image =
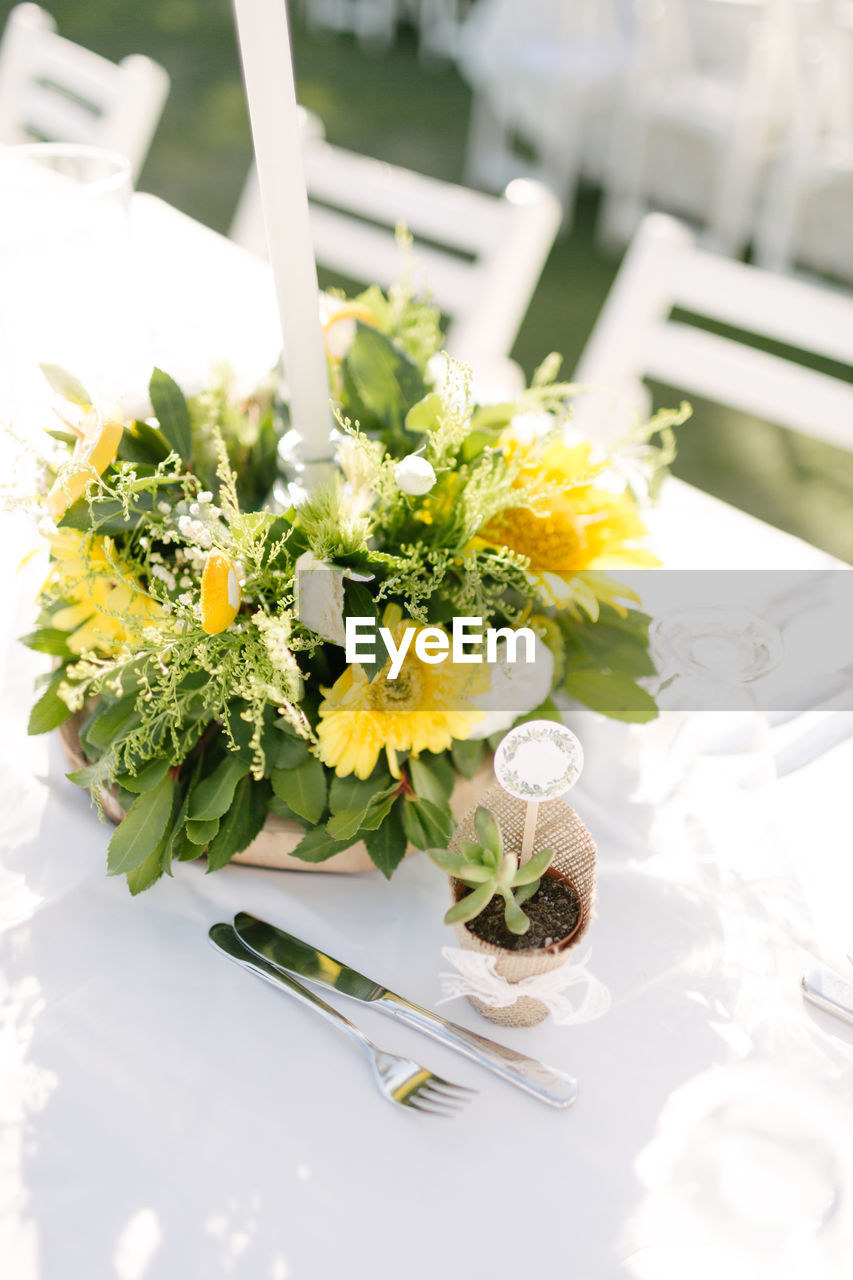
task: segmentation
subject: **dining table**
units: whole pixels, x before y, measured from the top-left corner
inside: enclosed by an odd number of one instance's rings
[[[696,757],[675,790],[651,800],[641,787],[651,726],[623,724],[583,710],[566,713],[586,749],[588,766],[569,798],[598,845],[596,914],[578,959],[608,992],[607,1010],[591,1021],[512,1028],[487,1023],[464,998],[447,1000],[447,879],[422,852],[406,858],[389,881],[377,872],[327,874],[183,863],[138,898],[105,870],[110,828],[71,781],[57,735],[27,737],[33,683],[49,660],[15,642],[32,624],[33,602],[46,568],[38,534],[23,515],[3,515],[0,784],[0,1274],[8,1280],[330,1280],[508,1280],[519,1276],[584,1280],[845,1280],[853,1271],[853,1027],[803,1000],[801,976],[822,964],[853,983],[853,850],[845,800],[853,773],[853,711],[838,699],[767,717],[772,778],[745,787],[720,757]],[[333,995],[329,999],[376,1041],[475,1091],[458,1114],[439,1118],[387,1105],[361,1056],[312,1011],[223,959],[208,943],[208,929],[244,910],[267,919],[430,1010],[572,1074],[579,1084],[575,1103],[555,1110],[418,1032]],[[146,356],[190,389],[201,386],[219,358],[250,380],[267,372],[279,353],[275,294],[267,265],[151,194],[136,194],[131,207]],[[648,521],[662,565],[701,585],[701,571],[797,572],[802,577],[786,627],[817,618],[808,582],[850,570],[817,549],[671,477]]]

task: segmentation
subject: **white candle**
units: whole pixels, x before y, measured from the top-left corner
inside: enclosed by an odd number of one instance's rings
[[[302,157],[286,0],[233,0],[265,222],[269,255],[274,277],[282,335],[284,368],[289,385],[292,425],[302,436],[302,456],[307,462],[329,457],[330,414],[328,373],[319,310],[319,294]]]

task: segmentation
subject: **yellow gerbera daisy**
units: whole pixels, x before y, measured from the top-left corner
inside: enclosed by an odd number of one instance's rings
[[[424,664],[414,652],[415,634],[396,679],[389,680],[390,660],[371,684],[361,664],[350,665],[330,689],[323,689],[325,697],[319,708],[318,735],[321,759],[342,777],[353,773],[363,780],[371,774],[384,748],[392,775],[398,777],[397,751],[409,751],[416,757],[423,751],[440,752],[450,747],[453,739],[466,739],[483,714],[467,700],[482,688],[481,666],[455,665],[450,659],[438,664]],[[400,607],[388,605],[382,619],[398,646],[406,626],[414,627],[416,635],[423,628],[402,617]]]
[[[124,428],[122,422],[109,418],[105,420],[97,408],[92,407],[79,425],[73,428],[78,437],[68,466],[63,468],[47,495],[47,507],[53,519],[59,521],[66,511],[83,493],[89,481],[102,474],[116,456]]]
[[[51,620],[53,627],[69,632],[68,645],[71,651],[78,654],[88,651],[112,652],[130,641],[140,628],[161,623],[166,616],[160,605],[145,594],[137,580],[121,565],[110,540],[73,530],[61,530],[49,539],[54,561],[47,581],[54,584],[68,603],[53,614]]]
[[[519,488],[538,475],[568,487],[548,502],[546,511],[539,513],[524,505],[504,510],[482,530],[478,540],[492,546],[511,549],[529,559],[526,575],[544,603],[561,609],[578,604],[594,620],[598,618],[600,600],[616,605],[623,599],[639,600],[635,592],[609,578],[604,570],[631,567],[656,567],[660,562],[651,552],[635,544],[649,535],[630,492],[613,492],[597,487],[595,480],[608,464],[592,462],[589,442],[571,446],[555,440],[541,452],[511,442],[506,448],[530,457],[530,465],[523,465],[515,483]]]

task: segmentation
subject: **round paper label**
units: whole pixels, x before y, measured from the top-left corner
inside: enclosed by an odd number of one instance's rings
[[[525,723],[510,731],[499,745],[494,757],[494,771],[498,782],[511,796],[528,801],[542,801],[554,799],[562,795],[577,782],[583,767],[583,749],[576,735],[566,727],[553,721],[538,720]]]

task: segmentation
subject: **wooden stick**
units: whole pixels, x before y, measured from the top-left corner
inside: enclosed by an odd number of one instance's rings
[[[526,808],[519,865],[522,866],[528,862],[534,853],[534,840],[537,821],[539,801],[531,801],[527,803]]]

